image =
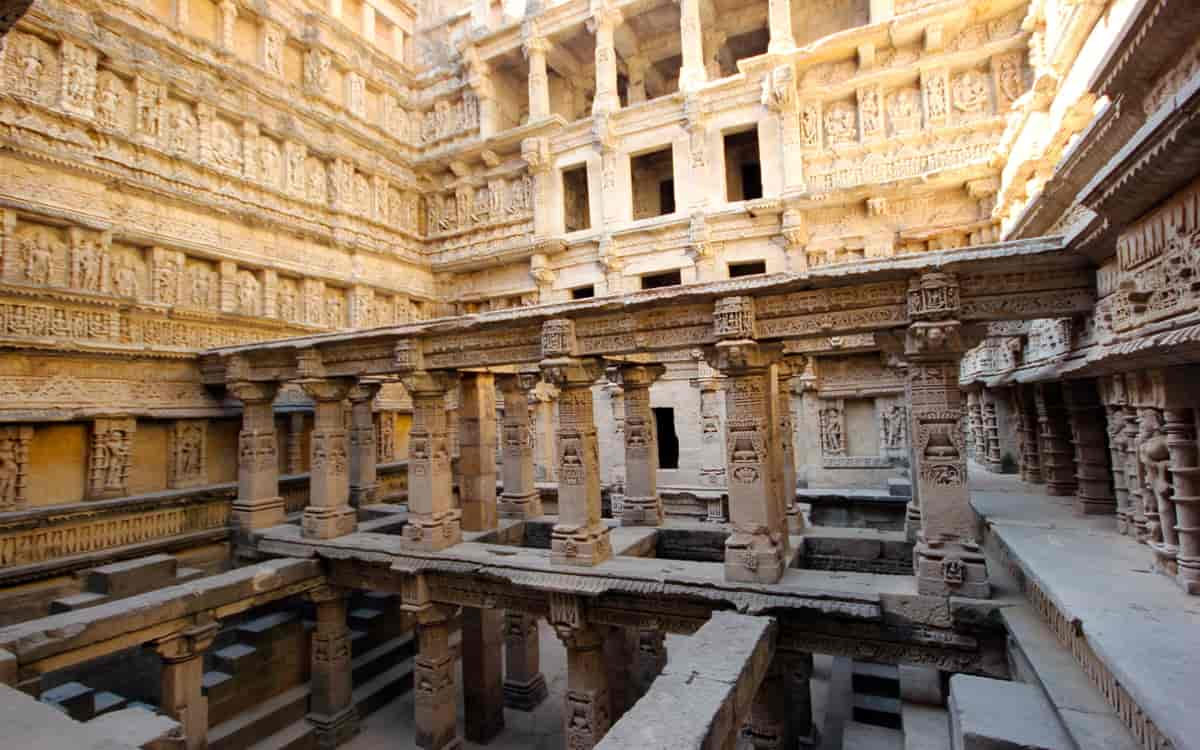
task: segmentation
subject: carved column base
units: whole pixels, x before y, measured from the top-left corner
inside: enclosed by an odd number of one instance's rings
[[[788,507],[787,514],[787,526],[789,535],[796,535],[801,534],[809,527],[808,520],[804,514],[799,503],[793,503]]]
[[[497,510],[500,517],[521,519],[536,518],[543,515],[542,500],[539,492],[535,491],[526,495],[520,495],[502,494],[497,503]]]
[[[1154,559],[1154,569],[1159,572],[1175,578],[1178,574],[1179,568],[1177,560],[1178,552],[1178,548],[1174,546],[1153,542],[1148,543],[1153,553]]]
[[[333,715],[307,714],[306,718],[315,728],[317,747],[321,750],[332,750],[346,742],[359,732],[359,718],[356,707],[352,705]]]
[[[601,563],[612,557],[612,550],[609,529],[602,525],[587,527],[558,524],[552,529],[551,546],[551,564],[591,566]]]
[[[372,484],[356,486],[352,485],[350,488],[350,505],[357,508],[374,503],[377,494],[378,486],[377,482]]]
[[[720,496],[708,499],[706,503],[706,516],[705,521],[712,523],[723,523],[727,521],[724,502]]]
[[[248,501],[236,500],[231,505],[231,520],[235,544],[240,545],[250,544],[253,532],[286,523],[285,502],[282,496]]]
[[[657,497],[638,498],[625,496],[623,506],[620,517],[622,526],[660,526],[664,519],[664,514],[661,499]]]
[[[357,526],[357,514],[354,508],[348,506],[330,507],[308,506],[304,511],[302,519],[303,536],[307,538],[327,539],[353,533]]]
[[[503,685],[505,706],[511,709],[523,711],[532,711],[544,701],[547,696],[548,692],[544,674],[538,671],[529,681],[517,681],[510,679],[506,679]]]
[[[405,549],[416,551],[435,552],[454,546],[462,541],[461,517],[458,511],[450,511],[444,513],[410,518],[402,533],[403,545]]]
[[[976,545],[965,542],[926,542],[921,540],[914,549],[914,553],[918,592],[923,595],[946,596],[960,596],[985,599],[990,597],[990,587],[984,555]]]
[[[736,531],[727,538],[725,545],[725,581],[765,583],[775,583],[780,580],[787,562],[784,558],[784,549],[782,540],[764,530],[751,532]]]
[[[566,746],[572,750],[590,750],[598,744],[610,727],[609,705],[610,701],[607,688],[596,690],[568,690],[564,698],[564,714],[565,734],[567,739]]]

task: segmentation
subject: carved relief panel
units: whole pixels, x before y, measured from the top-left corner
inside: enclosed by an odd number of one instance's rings
[[[131,85],[124,79],[110,71],[101,69],[97,76],[95,99],[95,123],[100,128],[124,134],[130,132],[133,122],[135,103]]]
[[[33,434],[33,426],[0,426],[0,512],[23,510],[28,503],[27,488],[27,478],[29,459],[29,447]]]
[[[35,224],[24,224],[19,226],[4,256],[3,278],[7,282],[25,283],[40,286],[67,286],[69,254],[66,233],[58,229]]]
[[[58,56],[54,48],[38,37],[14,32],[6,39],[5,70],[5,88],[7,92],[48,105],[59,99],[56,84],[60,81]]]
[[[128,494],[128,484],[136,422],[136,418],[101,418],[93,422],[88,463],[88,479],[87,498],[92,499],[119,497]]]
[[[83,117],[92,117],[94,113],[97,69],[97,53],[93,50],[65,40],[61,46],[61,69],[59,99],[59,105],[64,110]]]
[[[173,424],[169,433],[168,454],[168,486],[172,488],[181,488],[204,485],[208,483],[207,466],[207,419],[179,420]]]

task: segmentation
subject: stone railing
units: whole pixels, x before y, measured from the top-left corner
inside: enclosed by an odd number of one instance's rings
[[[118,558],[136,557],[157,552],[178,550],[228,539],[231,505],[237,494],[236,482],[181,490],[172,490],[109,500],[46,507],[0,514],[0,582],[8,585],[61,575]],[[407,493],[407,460],[380,465],[377,470],[379,486],[376,497],[380,503],[403,499]],[[309,474],[281,477],[280,486],[288,514],[301,512],[308,502]]]

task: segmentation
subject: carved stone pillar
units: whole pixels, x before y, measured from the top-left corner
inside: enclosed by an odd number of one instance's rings
[[[1139,465],[1142,472],[1142,495],[1145,506],[1146,528],[1146,541],[1154,553],[1156,569],[1173,577],[1177,574],[1176,558],[1178,551],[1178,534],[1170,465],[1170,453],[1162,414],[1156,407],[1142,410],[1142,438],[1139,442],[1138,453]]]
[[[976,542],[978,520],[969,502],[966,455],[963,433],[964,410],[958,382],[963,345],[961,327],[957,318],[960,308],[957,278],[950,274],[928,273],[909,281],[908,310],[912,323],[907,331],[905,355],[909,362],[906,396],[909,405],[914,485],[919,493],[922,525],[915,551],[918,592],[933,595],[955,595],[985,598],[990,594],[985,559]]]
[[[680,25],[682,62],[679,79],[679,89],[684,92],[692,91],[703,85],[708,78],[704,62],[703,37],[700,7],[700,0],[680,0]]]
[[[789,559],[786,515],[781,488],[784,475],[778,437],[776,361],[780,354],[778,348],[758,344],[754,339],[755,322],[753,297],[730,297],[717,300],[714,311],[714,330],[720,342],[706,351],[711,365],[726,376],[727,459],[731,532],[725,546],[725,576],[728,581],[775,583],[781,578]]]
[[[464,682],[465,737],[469,741],[485,745],[504,729],[504,710],[505,700],[502,638],[505,612],[496,609],[464,607],[462,617],[462,655]]]
[[[308,596],[316,606],[316,624],[311,636],[311,692],[307,720],[315,726],[318,745],[323,750],[329,750],[341,744],[358,732],[358,717],[352,694],[351,655],[350,631],[347,622],[347,592],[339,588],[327,586],[311,591]]]
[[[700,481],[703,486],[713,491],[723,490],[727,487],[726,454],[722,413],[721,382],[716,376],[716,372],[703,360],[697,362],[699,377],[691,384],[700,391]],[[706,520],[712,522],[723,522],[727,519],[724,506],[720,496],[709,498]]]
[[[457,734],[457,700],[454,682],[455,662],[450,646],[450,618],[453,610],[442,605],[429,605],[418,613],[418,653],[414,661],[415,716],[417,729],[416,745],[425,750],[449,750],[462,746]]]
[[[623,17],[619,10],[606,4],[601,4],[593,10],[593,16],[588,20],[588,28],[595,34],[595,64],[596,86],[593,102],[592,114],[602,114],[620,110],[620,102],[617,87],[617,65],[614,35],[616,27],[622,23]]]
[[[571,565],[596,565],[612,556],[609,530],[601,521],[601,497],[597,438],[594,420],[592,386],[602,373],[601,360],[574,357],[577,350],[573,320],[556,319],[544,322],[542,332],[542,360],[540,364],[544,377],[559,388],[559,423],[557,435],[559,496],[558,501],[559,520],[552,532],[552,563]]]
[[[768,53],[773,54],[784,53],[795,49],[796,45],[792,30],[791,7],[791,0],[769,0],[768,7],[769,38]]]
[[[303,441],[305,421],[305,416],[303,412],[292,412],[289,418],[287,438],[287,464],[286,469],[288,474],[298,474],[304,472],[303,451]]]
[[[278,462],[273,411],[273,402],[278,389],[278,383],[230,382],[226,390],[243,403],[242,428],[239,433],[238,496],[232,504],[231,515],[235,544],[248,545],[253,531],[285,523],[285,505],[278,488]]]
[[[603,650],[603,634],[598,626],[588,624],[583,620],[582,606],[575,597],[568,595],[552,594],[550,619],[567,650],[568,685],[563,701],[565,745],[573,750],[590,750],[598,744],[611,725],[609,688]]]
[[[1019,463],[1021,479],[1027,482],[1040,484],[1044,482],[1044,476],[1041,457],[1037,412],[1031,385],[1015,385],[1012,390],[1014,402],[1013,407],[1018,419],[1018,428],[1020,435],[1020,454]]]
[[[183,746],[187,750],[203,750],[207,747],[208,717],[208,700],[203,693],[203,654],[211,644],[219,629],[218,622],[204,622],[156,641],[152,644],[162,660],[160,676],[160,709],[181,724],[184,736]]]
[[[558,450],[556,432],[559,389],[542,380],[529,392],[530,404],[530,421],[531,439],[533,443],[535,482],[557,482],[557,460]]]
[[[555,229],[561,221],[555,222],[553,218],[561,213],[561,209],[550,200],[550,183],[552,160],[549,149],[548,139],[541,137],[531,137],[523,140],[521,144],[521,157],[528,165],[531,176],[532,190],[530,201],[533,217],[533,232],[535,237],[547,237],[562,228]]]
[[[360,380],[349,392],[348,397],[351,403],[350,460],[350,504],[357,508],[374,502],[377,487],[377,448],[373,410],[373,402],[382,385],[378,382]]]
[[[1057,383],[1039,383],[1034,386],[1034,397],[1038,418],[1039,451],[1042,458],[1043,474],[1046,481],[1048,494],[1056,496],[1075,495],[1076,486],[1074,458],[1069,439],[1069,422],[1060,387]]]
[[[302,380],[299,384],[314,402],[314,424],[310,440],[310,498],[302,519],[303,536],[320,539],[332,538],[355,532],[357,524],[356,510],[350,506],[349,465],[343,403],[352,385],[349,379],[328,378]]]
[[[546,62],[546,54],[549,48],[549,43],[545,38],[535,37],[525,41],[523,49],[529,65],[528,86],[529,110],[529,121],[534,123],[551,115],[548,76]]]
[[[535,473],[533,443],[528,392],[535,384],[536,376],[531,374],[498,376],[498,383],[503,393],[504,412],[501,430],[502,482],[503,489],[498,506],[499,516],[507,518],[535,518],[543,515],[540,494],[535,483]]]
[[[753,701],[748,719],[742,731],[744,739],[756,750],[776,750],[782,748],[792,748],[796,746],[795,739],[789,735],[788,707],[785,674],[781,658],[776,655],[758,688]]]
[[[651,64],[647,57],[639,55],[625,60],[628,77],[627,86],[627,101],[630,106],[647,101],[647,97],[645,75]]]
[[[806,367],[807,358],[788,358],[779,368],[777,386],[775,390],[776,403],[774,408],[777,420],[778,443],[780,447],[780,460],[782,471],[782,479],[780,486],[782,496],[781,500],[786,513],[788,534],[800,534],[806,527],[806,522],[796,498],[797,480],[797,466],[795,444],[795,435],[792,417],[792,394],[791,383],[793,375],[800,375]]]
[[[602,648],[605,667],[607,671],[606,680],[609,690],[609,724],[617,723],[638,697],[635,691],[633,668],[635,664],[636,632],[624,627],[616,626],[608,626],[605,630]]]
[[[455,385],[456,374],[436,371],[412,370],[401,376],[413,402],[413,420],[409,436],[409,522],[404,528],[403,537],[407,548],[425,551],[437,551],[461,542],[461,512],[451,507],[452,490],[451,457],[445,405],[446,392]]]
[[[621,367],[621,377],[624,391],[625,419],[624,429],[626,474],[624,506],[620,522],[625,526],[659,526],[663,520],[663,507],[657,491],[658,451],[656,424],[650,404],[650,387],[666,370],[660,365],[636,365]]]
[[[1128,533],[1142,543],[1146,542],[1148,533],[1143,486],[1142,468],[1138,458],[1140,444],[1144,437],[1142,433],[1144,426],[1142,421],[1143,411],[1133,406],[1127,406],[1122,408],[1122,417],[1124,424],[1122,435],[1125,448],[1125,465],[1126,483],[1129,495],[1129,522]]]
[[[1174,485],[1171,500],[1173,504],[1177,531],[1177,548],[1176,552],[1177,580],[1188,594],[1200,594],[1200,455],[1197,444],[1197,411],[1192,408],[1172,408],[1165,410],[1167,445],[1170,455],[1170,472]]]
[[[968,415],[967,422],[967,437],[968,455],[978,463],[983,463],[986,449],[981,447],[984,442],[982,434],[982,417],[981,396],[979,390],[971,390],[966,393]]]
[[[1000,426],[999,401],[994,390],[984,388],[981,393],[982,431],[983,454],[978,460],[986,465],[990,472],[1000,473],[1003,468],[1003,458],[1000,433]]]
[[[1093,381],[1089,380],[1066,381],[1062,385],[1065,405],[1068,410],[1074,451],[1077,484],[1075,509],[1077,513],[1084,515],[1106,515],[1115,513],[1116,503],[1113,492],[1104,409]]]
[[[460,393],[461,397],[459,412],[460,479],[459,486],[463,529],[471,531],[485,531],[497,527],[496,476],[496,426],[495,419],[496,411],[494,378],[490,373],[462,373]]]
[[[546,679],[540,669],[540,650],[537,617],[509,610],[505,615],[504,627],[506,672],[503,686],[505,705],[515,710],[532,711],[547,697]]]
[[[636,648],[633,664],[633,678],[634,700],[640,699],[649,689],[654,680],[660,675],[667,663],[668,657],[663,630],[655,628],[638,628],[636,632]]]
[[[777,653],[777,658],[781,659],[784,673],[784,687],[788,709],[786,717],[788,730],[788,735],[799,748],[815,748],[818,744],[819,734],[813,719],[811,680],[813,672],[813,655],[809,653],[793,653],[781,654]]]

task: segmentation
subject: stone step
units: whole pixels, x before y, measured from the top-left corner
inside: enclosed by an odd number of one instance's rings
[[[220,649],[213,653],[212,663],[215,670],[235,675],[240,671],[259,663],[262,659],[257,648],[251,645],[239,642]]]
[[[905,750],[951,750],[951,741],[949,715],[944,708],[925,705],[918,705],[905,702],[902,709],[902,719]]]
[[[236,689],[236,681],[231,674],[217,670],[205,671],[202,677],[202,693],[209,698],[210,703],[220,702],[228,697],[225,692]]]
[[[94,716],[100,716],[106,713],[123,709],[128,706],[128,700],[124,697],[115,693],[107,691],[103,691],[95,694],[94,701]]]
[[[369,680],[361,685],[355,687],[353,691],[353,700],[358,712],[360,719],[372,713],[412,689],[413,683],[413,659],[406,659]]]
[[[844,728],[842,750],[904,750],[904,734],[897,729],[881,727],[856,721],[847,721]]]
[[[1067,732],[1079,747],[1100,750],[1135,750],[1140,746],[1104,697],[1078,665],[1069,651],[1061,647],[1054,635],[1029,607],[1003,607],[1001,613],[1009,633],[1009,653],[1014,678],[1037,685],[1046,695]]]
[[[77,721],[87,721],[95,716],[95,690],[79,682],[68,682],[42,693],[40,700],[45,703],[55,706]]]
[[[256,645],[277,635],[280,628],[286,628],[289,624],[298,621],[298,615],[292,611],[282,611],[258,617],[236,625],[233,630],[239,642],[248,644]]]
[[[107,595],[113,598],[121,598],[168,586],[177,583],[176,579],[178,564],[176,558],[166,554],[157,554],[102,566],[93,569],[87,573],[85,586],[88,591]]]
[[[415,656],[416,643],[413,635],[404,635],[387,641],[363,654],[353,662],[353,676],[354,684],[360,684],[365,682],[393,666]]]
[[[897,698],[855,693],[853,701],[852,716],[854,721],[881,727],[896,729],[901,728],[901,701]]]
[[[305,720],[300,720],[250,746],[246,750],[317,750],[317,740],[314,726]]]
[[[104,594],[85,591],[79,593],[57,598],[51,601],[49,609],[50,614],[54,614],[82,609],[100,604],[109,601],[110,597]]]
[[[900,692],[899,671],[895,665],[885,665],[854,661],[852,669],[852,685],[855,692],[860,694],[893,698],[899,698]]]
[[[374,628],[382,624],[384,617],[383,611],[379,609],[367,607],[360,607],[350,611],[348,615],[348,624],[353,629],[369,633]]]
[[[956,750],[1074,750],[1075,746],[1041,688],[1033,685],[961,674],[956,674],[950,678],[949,711],[951,721],[952,745]]]
[[[202,577],[205,575],[204,571],[200,569],[187,567],[179,567],[176,571],[176,583],[180,583]]]
[[[211,728],[208,733],[208,750],[244,750],[259,741],[284,729],[295,722],[302,721],[308,709],[309,686],[305,684],[293,688],[238,714],[230,719]]]

